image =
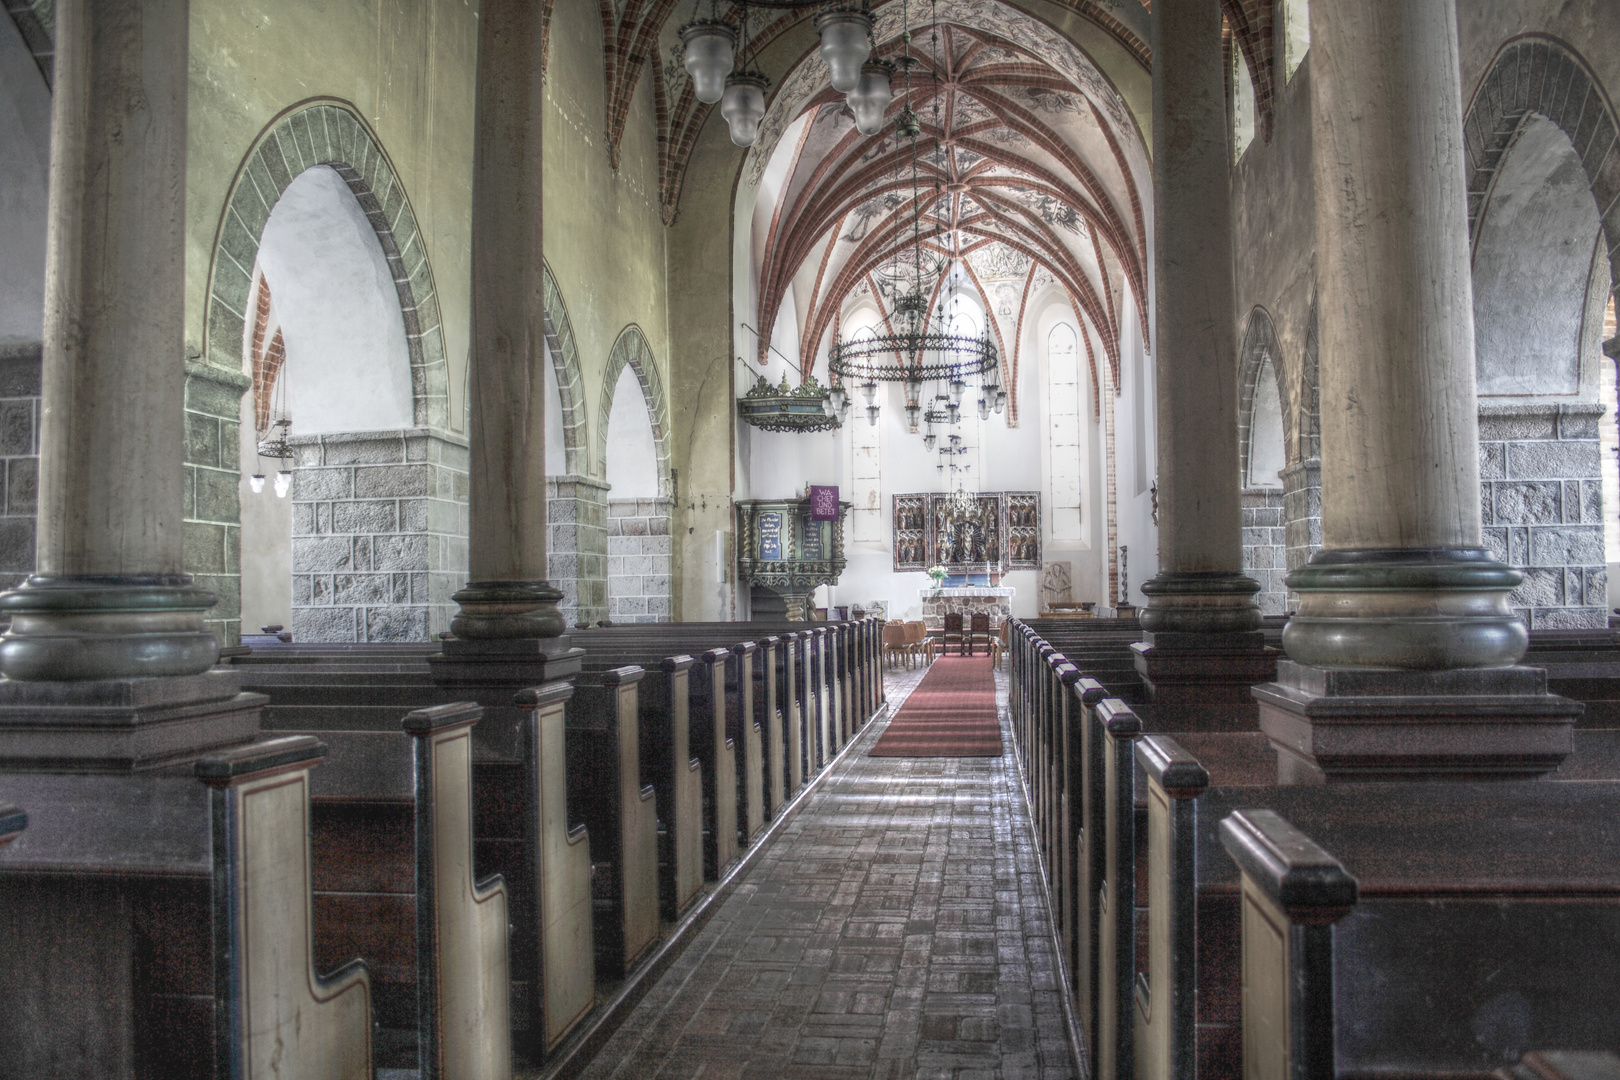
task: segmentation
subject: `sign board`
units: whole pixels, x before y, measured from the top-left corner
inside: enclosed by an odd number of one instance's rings
[[[760,561],[779,561],[784,559],[782,539],[783,515],[775,511],[762,513],[758,517],[759,556]]]
[[[814,521],[837,521],[839,517],[839,490],[837,486],[813,486],[809,488],[810,519]]]

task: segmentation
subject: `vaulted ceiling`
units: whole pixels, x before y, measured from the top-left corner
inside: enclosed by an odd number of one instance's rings
[[[938,9],[941,22],[914,28],[910,47],[901,42],[899,21],[878,18],[879,55],[916,58],[908,77],[896,75],[888,125],[879,135],[865,138],[815,62],[806,62],[783,81],[744,169],[744,182],[759,183],[772,162],[753,221],[759,326],[772,328],[792,291],[799,327],[801,363],[807,371],[850,296],[869,293],[886,318],[895,299],[918,287],[913,248],[919,244],[929,262],[957,266],[957,277],[979,292],[996,335],[1008,385],[1017,386],[1018,347],[1029,298],[1048,281],[1057,284],[1096,334],[1117,386],[1123,322],[1135,318],[1146,341],[1146,203],[1150,195],[1149,164],[1141,136],[1119,96],[1080,50],[1045,24],[997,0],[960,0]],[[916,142],[896,134],[893,121],[908,102],[921,122]],[[924,270],[923,289],[939,291],[944,275]]]

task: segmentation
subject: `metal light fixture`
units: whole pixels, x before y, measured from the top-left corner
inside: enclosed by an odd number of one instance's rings
[[[1004,411],[1007,399],[1007,394],[1005,390],[997,388],[995,395],[995,401],[993,407],[994,411],[997,415],[1001,415]]]
[[[966,389],[966,382],[959,376],[952,379],[949,385],[950,398],[953,406],[959,406]]]
[[[835,8],[816,15],[814,22],[820,37],[820,55],[827,64],[833,89],[846,94],[856,89],[862,74],[862,67],[870,55],[872,46],[871,35],[873,21],[870,14],[861,10],[846,8]]]
[[[924,435],[924,445],[927,450],[932,451],[935,447],[937,440],[937,436],[931,429]]]
[[[828,400],[834,411],[840,413],[844,412],[847,404],[847,394],[842,384],[833,384],[828,391]]]
[[[877,425],[880,411],[879,406],[873,405],[869,405],[866,409],[869,425],[874,427]]]
[[[874,405],[876,390],[876,382],[870,380],[861,384],[861,391],[868,406],[870,407]]]
[[[720,110],[728,125],[731,141],[737,146],[746,148],[752,145],[757,135],[759,125],[765,114],[765,94],[770,82],[763,74],[753,71],[731,73],[725,78]]]
[[[699,103],[712,104],[721,101],[726,85],[726,77],[734,70],[737,30],[729,24],[719,19],[696,20],[681,27],[679,33],[683,48],[683,66],[692,80],[694,93]]]
[[[981,420],[987,420],[990,414],[991,407],[989,400],[985,397],[981,396],[977,403],[978,413]]]
[[[893,64],[880,60],[870,60],[862,65],[859,79],[854,89],[850,91],[846,99],[855,120],[856,129],[864,136],[875,136],[882,130],[885,113],[892,100],[891,80],[894,69]]]
[[[262,493],[266,480],[265,474],[261,473],[255,473],[249,477],[249,483],[251,491],[256,494]]]
[[[292,479],[292,472],[284,469],[277,472],[273,483],[276,496],[280,498],[285,498],[289,492]]]

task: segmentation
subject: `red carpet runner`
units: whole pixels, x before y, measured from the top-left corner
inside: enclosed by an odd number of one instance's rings
[[[1003,754],[995,697],[995,686],[990,657],[947,656],[936,660],[918,686],[913,690],[869,754],[875,757],[995,757]]]

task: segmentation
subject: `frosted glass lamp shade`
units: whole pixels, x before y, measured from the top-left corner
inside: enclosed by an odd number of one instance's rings
[[[820,36],[820,55],[829,68],[830,80],[834,89],[842,93],[848,93],[856,88],[860,80],[863,66],[871,53],[871,41],[872,17],[864,12],[850,9],[834,9],[816,15],[814,22]]]
[[[866,408],[869,425],[874,427],[877,425],[880,412],[879,406],[875,405],[871,405]]]
[[[893,67],[885,61],[869,61],[862,65],[860,76],[854,89],[849,92],[847,102],[854,116],[856,129],[864,136],[875,136],[882,130],[885,112],[892,99],[891,77]]]
[[[920,406],[913,404],[905,406],[905,411],[907,418],[908,426],[915,428],[919,420],[920,414]]]
[[[949,383],[950,396],[953,404],[959,405],[962,397],[966,389],[966,383],[959,377],[954,379]]]
[[[990,404],[988,399],[984,397],[980,397],[977,404],[979,416],[981,420],[987,420],[990,413]]]
[[[995,396],[994,410],[997,415],[1003,414],[1007,399],[1007,394],[1005,390],[997,389]]]
[[[725,79],[725,89],[721,100],[720,111],[727,123],[732,142],[739,147],[752,146],[765,111],[765,92],[769,84],[766,77],[754,71],[730,74]]]
[[[842,385],[834,385],[829,390],[828,395],[828,399],[832,407],[835,412],[843,412],[847,398],[847,394]]]
[[[873,405],[877,388],[876,383],[870,381],[862,384],[861,389],[866,402],[869,407]]]
[[[694,94],[701,103],[712,104],[721,101],[726,85],[726,76],[733,72],[736,30],[727,23],[717,20],[700,20],[684,25],[679,31],[683,46],[683,64],[693,83]]]
[[[251,491],[256,494],[261,493],[264,489],[266,477],[263,473],[258,474],[254,474],[249,477],[249,483]]]
[[[932,451],[937,443],[937,435],[932,432],[928,432],[924,437],[924,444],[926,449]]]
[[[277,472],[274,481],[274,487],[275,493],[278,498],[285,498],[288,493],[292,479],[292,472],[285,470],[281,470]]]

